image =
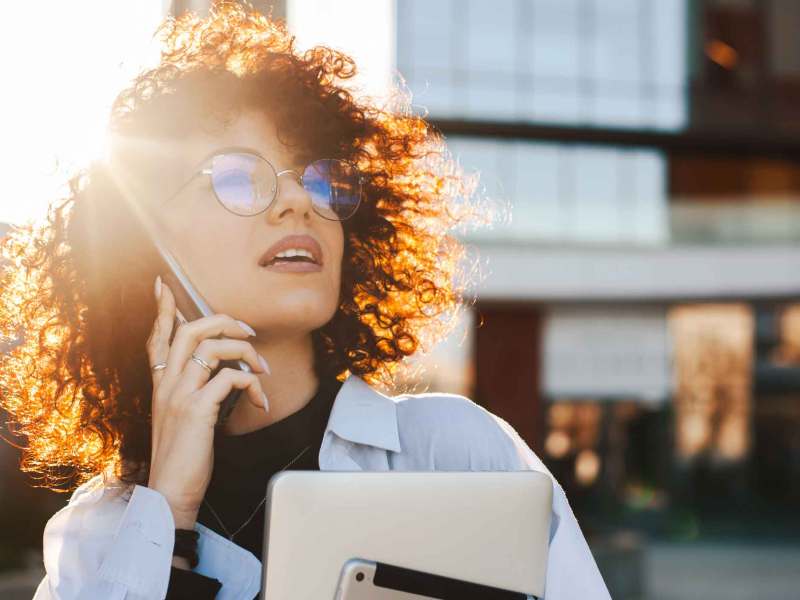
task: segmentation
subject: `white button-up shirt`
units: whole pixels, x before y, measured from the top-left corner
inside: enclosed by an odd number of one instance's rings
[[[332,406],[318,458],[321,470],[336,471],[484,471],[535,470],[550,474],[543,464],[508,423],[460,394],[431,393],[386,396],[353,374],[344,381]],[[66,506],[50,518],[43,533],[45,573],[33,600],[71,599],[136,600],[165,598],[169,582],[175,529],[172,513],[163,495],[147,487],[112,481],[99,475],[77,488]],[[545,594],[545,600],[603,600],[611,598],[561,487],[553,478],[554,487]],[[199,563],[194,571],[223,582],[217,598],[224,600],[251,600],[259,594],[262,564],[252,553],[199,523]]]

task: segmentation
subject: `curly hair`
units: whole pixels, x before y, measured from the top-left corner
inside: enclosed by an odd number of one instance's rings
[[[387,109],[345,85],[357,72],[351,57],[320,45],[301,53],[284,24],[234,2],[215,2],[207,18],[192,13],[166,18],[158,28],[162,47],[159,64],[141,72],[113,103],[108,130],[120,140],[134,140],[117,148],[123,162],[142,181],[153,183],[166,168],[136,143],[153,138],[177,140],[212,119],[224,120],[244,108],[270,115],[281,139],[303,156],[332,156],[352,160],[364,176],[364,201],[354,217],[343,223],[345,238],[339,306],[332,320],[312,334],[315,373],[343,380],[350,371],[373,384],[390,386],[405,357],[428,348],[450,331],[475,270],[456,231],[488,220],[476,201],[475,178],[466,176],[448,152],[442,136],[411,110],[410,96],[398,85]],[[66,491],[108,468],[128,483],[146,480],[150,451],[150,401],[153,387],[144,346],[157,310],[151,287],[157,271],[129,211],[125,188],[103,159],[71,175],[64,196],[51,204],[45,221],[15,228],[2,242],[0,293],[0,363],[0,405],[11,415],[10,429],[25,441],[21,468],[33,475],[41,486]]]

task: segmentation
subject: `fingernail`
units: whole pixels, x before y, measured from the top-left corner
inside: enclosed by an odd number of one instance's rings
[[[259,354],[258,357],[259,362],[262,367],[267,374],[271,374],[271,372],[268,364],[266,360],[263,356]]]
[[[264,408],[265,412],[269,412],[269,403],[266,395],[263,391],[261,394],[262,395],[263,403]]]
[[[237,324],[245,331],[251,336],[255,336],[256,334],[255,330],[244,322],[237,320]]]
[[[160,299],[161,291],[161,279],[160,275],[156,277],[155,284],[155,294],[157,299]]]

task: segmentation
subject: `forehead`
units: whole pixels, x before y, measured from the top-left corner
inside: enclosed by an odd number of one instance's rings
[[[179,154],[182,158],[182,170],[194,168],[205,159],[222,149],[235,147],[240,150],[249,150],[255,152],[268,159],[277,168],[290,168],[296,166],[300,154],[299,149],[288,145],[278,137],[278,133],[272,121],[264,114],[247,110],[227,119],[208,122],[178,144],[184,148]]]
[[[131,196],[138,198],[146,204],[155,203],[171,191],[177,189],[196,173],[204,158],[230,147],[245,148],[258,154],[270,161],[277,170],[292,168],[301,169],[310,159],[310,155],[281,141],[271,120],[263,114],[248,109],[237,113],[199,120],[187,130],[183,137],[165,136],[144,132],[134,133],[118,132],[111,136],[108,160],[115,177]]]

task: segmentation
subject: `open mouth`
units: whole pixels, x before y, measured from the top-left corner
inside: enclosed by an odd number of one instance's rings
[[[308,263],[318,265],[312,254],[306,250],[300,249],[291,249],[279,253],[273,258],[267,262],[261,261],[260,266],[264,267],[279,264],[302,263]]]
[[[298,262],[302,263],[319,264],[314,261],[310,259],[304,257],[300,257],[278,258],[277,257],[267,262],[260,265],[263,267],[278,264],[298,263]]]
[[[319,268],[322,264],[322,249],[320,245],[312,236],[305,234],[303,235],[289,235],[282,238],[271,246],[261,257],[258,264],[262,267],[270,267],[275,266],[289,268]]]

